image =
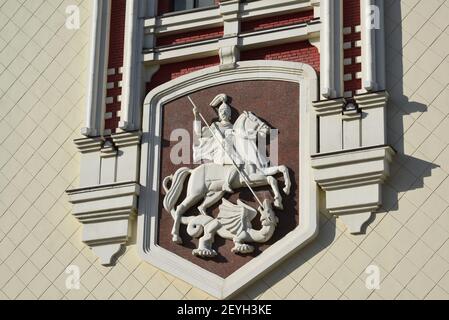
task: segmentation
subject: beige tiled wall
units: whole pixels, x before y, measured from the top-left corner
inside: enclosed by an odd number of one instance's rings
[[[134,247],[130,247],[114,268],[101,267],[88,248],[80,242],[80,225],[71,215],[64,189],[77,183],[79,160],[71,140],[77,136],[82,122],[86,83],[89,24],[89,0],[0,0],[0,299],[62,299],[128,299],[207,298],[207,294],[140,261]],[[399,152],[392,170],[392,177],[384,191],[385,211],[378,214],[364,236],[349,236],[340,222],[322,213],[320,235],[314,242],[241,294],[238,298],[285,299],[398,299],[449,298],[449,18],[449,0],[385,0],[387,7],[387,41],[388,85],[391,97],[388,114],[390,142]],[[76,31],[65,29],[65,7],[70,4],[80,4],[82,27]],[[372,291],[365,288],[365,270],[370,264],[380,267],[382,280],[380,290]],[[70,265],[79,265],[82,274],[80,290],[67,290],[65,268]]]

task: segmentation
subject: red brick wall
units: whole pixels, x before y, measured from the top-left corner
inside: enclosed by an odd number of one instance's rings
[[[299,62],[310,64],[318,73],[320,69],[320,57],[317,48],[310,44],[309,41],[301,41],[303,42],[292,43],[261,48],[245,51],[241,53],[241,61],[250,60],[277,60]]]
[[[158,5],[158,15],[161,15],[172,11],[172,0],[159,0]]]
[[[359,0],[344,0],[343,4],[344,16],[344,27],[349,27],[359,25],[361,24],[360,9],[361,11],[360,3],[362,2]]]
[[[313,10],[306,10],[308,11],[299,12],[260,19],[247,21],[243,21],[241,25],[241,32],[248,32],[262,30],[291,25],[302,23],[312,20],[314,18],[314,14]]]
[[[107,97],[113,99],[113,102],[106,104],[106,113],[112,113],[112,118],[106,119],[105,122],[105,129],[111,130],[111,133],[115,133],[120,120],[117,113],[121,108],[121,104],[118,98],[121,94],[122,90],[118,83],[122,80],[122,75],[119,70],[123,65],[124,41],[125,18],[126,4],[126,0],[112,0],[111,7],[111,16],[110,37],[109,52],[108,69],[115,69],[115,74],[108,76],[107,82],[115,84],[113,88],[107,90]]]
[[[356,47],[356,42],[362,39],[360,32],[356,32],[356,27],[361,24],[360,7],[360,0],[344,0],[343,5],[344,14],[343,15],[344,19],[343,20],[344,28],[349,28],[351,29],[350,33],[344,35],[344,42],[346,43],[351,42],[351,48],[344,50],[344,59],[351,59],[352,63],[344,67],[344,73],[352,75],[352,80],[345,81],[344,86],[344,92],[352,92],[352,95],[355,95],[357,90],[362,89],[362,84],[361,80],[356,78],[356,73],[361,72],[362,68],[361,63],[356,63],[356,58],[361,56],[361,48]]]
[[[214,57],[205,58],[162,65],[157,73],[152,78],[151,82],[147,83],[147,92],[148,92],[160,85],[171,80],[175,79],[179,77],[198,70],[217,65],[220,63],[219,56],[212,56]]]
[[[241,52],[241,61],[254,60],[280,60],[285,61],[300,62],[310,64],[319,74],[320,68],[320,58],[318,50],[307,41],[290,44],[278,45]],[[220,63],[218,56],[174,63],[161,66],[158,72],[153,77],[151,82],[147,83],[146,89],[147,93],[158,86],[164,83],[189,73],[209,67],[217,65]]]
[[[123,58],[124,40],[125,18],[126,4],[126,0],[112,0],[111,7],[111,17],[110,34],[109,57],[109,62],[108,64],[109,68],[119,67],[123,66]]]
[[[194,31],[171,35],[160,37],[157,38],[157,46],[163,46],[179,44],[190,43],[198,41],[210,39],[219,38],[223,36],[223,27],[216,27],[218,28],[213,28]]]

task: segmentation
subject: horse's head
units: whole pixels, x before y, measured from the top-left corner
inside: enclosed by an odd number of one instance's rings
[[[254,131],[258,134],[262,134],[263,135],[268,136],[270,132],[270,127],[264,122],[257,117],[254,113],[250,112],[244,112],[247,121],[245,121],[245,126],[244,130],[247,131]]]
[[[263,207],[259,207],[259,211],[261,214],[261,219],[262,226],[268,227],[269,226],[276,226],[279,222],[279,220],[274,211],[272,208],[271,202],[269,200],[265,199],[263,203]]]

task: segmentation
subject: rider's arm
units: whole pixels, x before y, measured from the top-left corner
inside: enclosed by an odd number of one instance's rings
[[[197,144],[195,141],[199,142],[198,141],[202,136],[202,128],[201,121],[199,117],[199,112],[197,108],[195,107],[194,106],[193,112],[194,116],[194,120],[193,127],[195,137],[194,137],[194,144]]]

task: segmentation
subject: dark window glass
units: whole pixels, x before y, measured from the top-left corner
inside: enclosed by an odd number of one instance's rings
[[[215,0],[174,0],[174,11],[188,10],[191,9],[204,7],[211,6],[215,4]]]

